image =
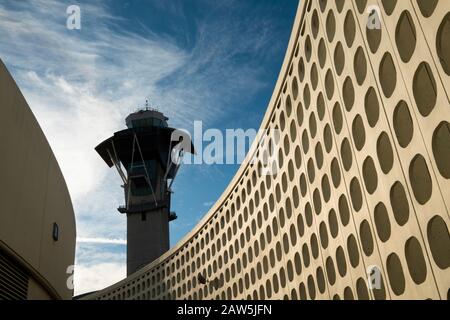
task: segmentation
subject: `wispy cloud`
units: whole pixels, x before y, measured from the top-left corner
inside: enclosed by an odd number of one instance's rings
[[[157,82],[171,73],[185,63],[186,53],[166,40],[158,38],[152,34],[145,38],[136,34],[116,33],[109,29],[114,22],[106,12],[107,8],[101,6],[82,5],[83,15],[99,21],[97,25],[85,26],[79,33],[65,29],[65,7],[63,3],[49,0],[23,1],[21,6],[8,6],[0,4],[0,29],[3,35],[0,40],[0,55],[12,69],[30,105],[35,113],[55,152],[66,178],[75,203],[101,184],[106,171],[94,151],[94,147],[110,134],[121,127],[125,115],[142,103],[145,97],[152,94]]]
[[[77,243],[83,243],[102,244],[109,244],[122,245],[126,245],[127,243],[128,242],[124,239],[118,239],[98,238],[88,238],[81,237],[77,238]]]
[[[100,290],[106,287],[107,285],[115,283],[123,279],[126,272],[125,264],[119,263],[113,263],[101,262],[94,265],[89,266],[83,265],[78,265],[74,273],[74,285],[76,289],[76,295],[90,292]]]
[[[77,249],[76,266],[74,274],[75,295],[81,294],[95,290],[99,290],[123,279],[126,277],[126,249],[123,244],[93,242],[94,239],[87,239],[90,241],[77,243]]]

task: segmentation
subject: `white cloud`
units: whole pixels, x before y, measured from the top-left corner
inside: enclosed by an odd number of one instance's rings
[[[103,6],[82,5],[83,14],[99,21],[98,24],[84,27],[89,31],[70,31],[65,28],[65,6],[61,3],[47,0],[28,1],[21,6],[8,9],[0,4],[0,29],[3,35],[0,39],[0,55],[8,65],[13,67],[13,73],[52,146],[67,181],[69,189],[76,206],[78,201],[86,201],[86,197],[101,185],[107,169],[95,152],[94,147],[109,135],[124,127],[123,120],[127,114],[138,107],[155,90],[156,82],[173,72],[185,62],[186,54],[166,40],[158,38],[151,34],[146,38],[133,34],[121,34],[110,31],[108,26],[112,23]],[[41,11],[44,6],[49,10]]]
[[[102,289],[115,283],[126,277],[126,257],[125,246],[120,243],[112,243],[114,239],[82,239],[82,241],[77,243],[77,255],[75,265],[74,280],[75,290],[75,295]]]
[[[124,239],[119,239],[99,238],[92,238],[78,237],[77,239],[77,243],[84,243],[103,244],[113,244],[126,245],[127,243],[128,242]]]
[[[94,291],[100,290],[125,278],[126,274],[126,268],[124,264],[116,263],[99,263],[97,264],[88,266],[82,265],[77,265],[74,273],[74,277],[75,295],[78,295]]]

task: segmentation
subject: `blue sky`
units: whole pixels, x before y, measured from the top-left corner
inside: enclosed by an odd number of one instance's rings
[[[258,129],[265,112],[283,60],[298,4],[298,0],[136,0],[132,1],[106,0],[100,1],[0,0],[0,56],[13,75],[45,133],[59,162],[69,188],[76,213],[78,239],[75,278],[75,290],[77,294],[102,288],[125,277],[125,256],[126,222],[116,209],[123,201],[120,179],[114,170],[108,168],[93,150],[95,146],[114,132],[123,128],[126,115],[144,105],[146,99],[170,118],[170,125],[192,131],[193,122],[202,120],[204,129]],[[239,165],[187,165],[182,168],[174,185],[173,209],[179,218],[171,224],[171,245],[176,244],[205,214],[227,186]],[[81,30],[67,30],[66,25],[66,8],[73,3],[81,7]]]

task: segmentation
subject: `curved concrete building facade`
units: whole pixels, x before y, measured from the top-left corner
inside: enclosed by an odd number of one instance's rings
[[[279,130],[281,137],[279,147],[274,153],[278,171],[276,175],[262,175],[261,164],[250,160],[267,152],[258,141],[220,199],[196,227],[176,246],[157,260],[120,282],[85,298],[95,299],[447,299],[450,295],[450,240],[449,236],[450,180],[450,45],[450,2],[422,0],[335,0],[304,0],[299,6],[286,56],[261,128],[267,131]]]
[[[76,234],[75,227],[75,219],[71,201],[63,176],[51,149],[39,125],[16,84],[0,60],[0,144],[1,148],[0,163],[0,299],[72,299],[73,289],[69,288],[71,283],[70,278],[74,263]]]

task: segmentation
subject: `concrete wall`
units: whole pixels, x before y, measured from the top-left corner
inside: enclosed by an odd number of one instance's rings
[[[145,213],[146,217],[145,221],[142,220],[142,214],[127,214],[127,274],[131,274],[153,261],[169,249],[169,233],[168,210],[165,208],[154,211]]]
[[[75,244],[76,235],[74,214],[70,197],[64,179],[49,145],[39,125],[14,81],[0,60],[0,226],[0,250],[5,250],[25,267],[31,278],[30,283],[29,298],[36,299],[58,298],[71,299],[73,291],[68,289],[66,283],[68,276],[65,272],[69,266],[74,264]],[[53,241],[52,234],[54,222],[59,226],[59,241]]]
[[[450,181],[449,167],[450,159],[450,92],[449,1],[410,0],[406,1],[364,0],[303,0],[300,4],[284,63],[261,129],[281,130],[281,147],[274,153],[279,171],[275,176],[264,176],[258,169],[261,165],[248,161],[254,156],[268,151],[257,144],[224,193],[207,215],[177,246],[159,259],[128,278],[86,299],[429,299],[448,299],[450,294],[450,239],[449,235]],[[372,5],[379,7],[382,20],[381,30],[367,30],[368,8]],[[379,274],[382,283],[378,289],[368,289],[367,271],[372,265]],[[209,281],[205,285],[198,281],[199,272]]]

